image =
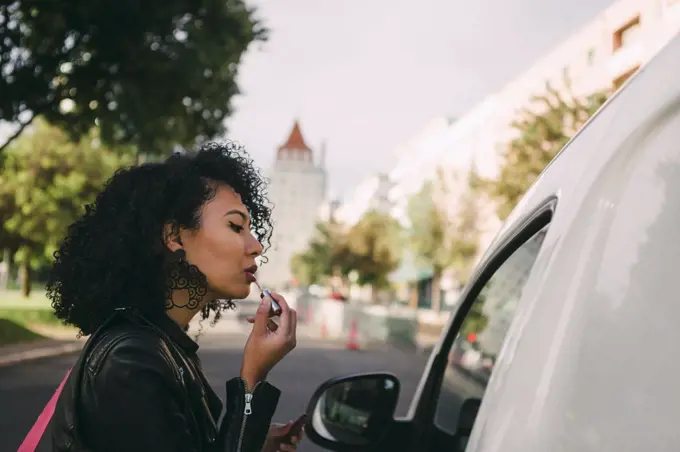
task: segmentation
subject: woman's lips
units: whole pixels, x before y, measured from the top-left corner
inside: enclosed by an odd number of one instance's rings
[[[257,281],[255,276],[254,273],[250,272],[251,271],[246,271],[245,273],[247,281],[251,283],[252,283]]]

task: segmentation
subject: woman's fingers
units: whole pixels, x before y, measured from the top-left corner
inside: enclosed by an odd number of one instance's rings
[[[281,307],[282,311],[280,317],[279,328],[279,332],[284,335],[289,336],[292,329],[294,329],[294,322],[293,324],[291,313],[295,313],[290,308],[285,298],[278,294],[279,293],[272,292],[271,295],[273,299],[277,301]]]
[[[278,324],[271,319],[269,319],[267,324],[267,328],[271,331],[273,332],[277,331],[279,327]],[[253,324],[255,321],[255,317],[253,316],[248,316],[246,319],[248,323],[249,323]]]
[[[296,339],[297,315],[296,311],[290,308],[284,297],[275,292],[271,292],[271,297],[280,305],[282,310],[278,324],[269,318],[267,325],[268,329],[272,332],[277,332],[295,341]],[[248,316],[247,321],[251,324],[255,322],[255,316]]]

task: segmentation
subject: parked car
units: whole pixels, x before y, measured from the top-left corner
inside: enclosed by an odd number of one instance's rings
[[[473,378],[478,379],[484,384],[487,383],[496,358],[494,354],[486,352],[481,344],[467,337],[459,336],[454,342],[452,350],[449,354],[449,362],[452,367]]]
[[[395,376],[380,372],[340,377],[323,383],[310,400],[306,430],[311,441],[329,450],[516,452],[680,451],[680,362],[677,350],[680,339],[680,80],[680,36],[675,39],[631,79],[585,125],[539,177],[504,224],[476,268],[447,327],[431,355],[406,417],[393,419],[400,383]],[[474,322],[484,331],[493,362],[488,379],[466,380],[452,372],[448,362],[455,339]],[[337,412],[363,414],[335,418],[329,431],[325,407],[332,405]],[[356,400],[377,400],[381,402],[355,408]],[[655,346],[650,348],[642,338],[653,338]],[[355,387],[365,395],[357,398],[351,395]],[[367,398],[367,387],[375,392]]]

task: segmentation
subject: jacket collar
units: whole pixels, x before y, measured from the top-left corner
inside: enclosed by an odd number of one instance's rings
[[[169,316],[163,312],[164,313],[154,316],[153,322],[160,328],[177,344],[186,352],[191,355],[195,354],[199,348],[198,343],[191,339],[189,335],[173,320]]]

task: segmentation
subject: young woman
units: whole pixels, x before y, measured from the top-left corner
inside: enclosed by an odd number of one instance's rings
[[[271,427],[270,423],[281,392],[265,380],[271,368],[296,346],[296,314],[277,293],[272,295],[282,308],[278,325],[269,319],[271,299],[264,297],[245,348],[239,376],[226,382],[226,405],[221,423],[222,402],[208,384],[197,355],[198,346],[187,334],[189,322],[198,314],[205,320],[212,312],[217,320],[223,310],[233,306],[232,300],[247,297],[257,269],[255,259],[262,254],[271,234],[271,222],[265,183],[245,153],[237,145],[210,143],[193,155],[174,155],[162,163],[151,163],[119,171],[71,228],[57,252],[47,291],[57,316],[90,336],[60,396],[50,427],[54,451],[178,452],[221,451],[237,452],[294,451],[301,434],[289,424]]]

